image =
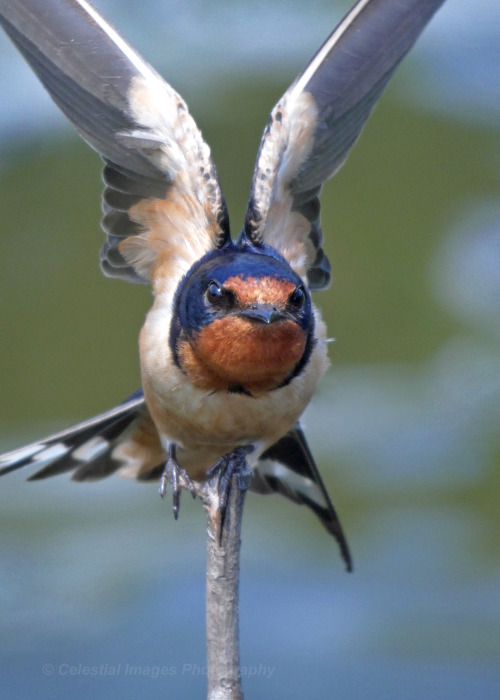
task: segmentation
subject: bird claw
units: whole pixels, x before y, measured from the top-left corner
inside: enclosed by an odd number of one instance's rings
[[[248,489],[251,477],[251,471],[248,466],[246,460],[246,456],[253,451],[254,446],[239,446],[229,453],[221,457],[206,473],[207,480],[212,488],[216,491],[217,497],[217,506],[212,515],[216,537],[219,544],[221,543],[222,535],[226,513],[233,477],[237,476],[237,487],[244,492]]]
[[[223,528],[233,477],[236,476],[237,487],[242,491],[246,491],[250,485],[251,471],[246,462],[247,455],[253,451],[254,446],[239,446],[229,453],[221,457],[206,473],[206,481],[201,485],[196,485],[177,461],[176,454],[176,445],[172,444],[169,448],[167,461],[160,479],[159,492],[162,498],[166,495],[169,482],[172,486],[172,511],[177,521],[180,507],[180,495],[182,487],[188,490],[194,498],[199,494],[211,515],[217,541],[221,543]]]
[[[169,448],[169,455],[164,470],[160,479],[159,494],[163,498],[167,491],[169,481],[172,486],[172,509],[175,519],[177,521],[180,507],[180,495],[182,487],[189,490],[194,499],[196,495],[196,490],[195,485],[187,473],[178,463],[176,457],[176,446],[172,444]]]

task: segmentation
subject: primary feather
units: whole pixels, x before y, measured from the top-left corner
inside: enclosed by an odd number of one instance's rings
[[[222,245],[230,235],[226,208],[209,149],[181,97],[157,74],[92,6],[84,0],[0,0],[0,22],[38,76],[55,102],[72,122],[85,141],[102,156],[105,162],[104,176],[103,227],[107,237],[101,256],[102,269],[106,275],[136,282],[149,282],[152,269],[159,254],[168,255],[178,264],[181,275],[203,254]],[[180,216],[184,226],[179,228],[168,222],[177,223]]]
[[[307,278],[312,291],[328,286],[331,268],[321,247],[322,235],[319,219],[319,196],[323,182],[333,176],[342,165],[396,67],[411,47],[431,17],[444,0],[360,0],[330,35],[305,69],[274,107],[263,135],[255,167],[245,224],[245,234],[254,244],[265,243],[276,248],[299,275]]]

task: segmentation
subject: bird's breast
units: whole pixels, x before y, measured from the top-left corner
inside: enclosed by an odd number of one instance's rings
[[[185,337],[180,339],[178,347],[178,356],[183,369],[195,387],[207,390],[243,390],[253,394],[268,391],[280,386],[292,372],[304,354],[307,341],[307,333],[298,324],[291,320],[284,320],[274,323],[259,323],[234,315],[230,315],[216,320],[204,327],[192,338]]]
[[[315,340],[310,357],[303,369],[292,381],[273,391],[254,392],[252,396],[227,390],[227,380],[221,380],[217,372],[207,368],[191,346],[181,344],[185,361],[193,377],[198,376],[198,382],[226,384],[219,389],[197,387],[185,368],[180,368],[174,360],[169,343],[169,323],[168,308],[158,305],[149,312],[140,337],[140,351],[142,382],[147,405],[164,447],[173,441],[178,445],[181,462],[193,479],[203,479],[204,471],[219,457],[239,445],[261,443],[266,446],[273,444],[296,422],[308,403],[318,380],[327,367],[326,331],[319,317],[315,317]],[[240,329],[240,336],[228,344],[230,334],[226,326],[226,337],[222,323],[213,327],[212,332],[200,338],[199,353],[206,343],[213,345],[220,341],[215,350],[217,370],[223,365],[226,352],[236,353],[228,361],[230,367],[236,367],[237,352],[246,362],[246,375],[251,367],[254,377],[260,374],[256,369],[256,357],[263,358],[267,346],[267,381],[276,381],[279,374],[278,358],[284,359],[291,365],[301,355],[304,339],[301,340],[301,329],[284,322],[263,326],[255,325],[253,332],[249,332],[251,321],[235,326]],[[235,371],[239,379],[244,375],[241,367]],[[277,371],[269,373],[269,367],[274,367]],[[262,344],[260,333],[266,333]],[[249,350],[253,346],[255,350],[254,356]]]

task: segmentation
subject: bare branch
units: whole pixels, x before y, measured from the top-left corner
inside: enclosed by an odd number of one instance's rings
[[[219,485],[217,477],[202,485],[202,497],[207,513],[207,564],[206,619],[208,685],[208,700],[243,700],[241,681],[239,647],[239,560],[241,541],[241,526],[244,502],[251,474],[243,455],[238,469],[232,475],[227,506],[222,523],[219,508]]]

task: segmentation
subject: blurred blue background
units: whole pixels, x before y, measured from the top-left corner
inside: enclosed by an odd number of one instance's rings
[[[499,424],[500,412],[500,41],[500,7],[496,0],[454,1],[444,6],[398,72],[341,173],[323,189],[322,221],[335,280],[328,292],[316,295],[332,334],[331,369],[304,418],[309,441],[347,531],[355,559],[355,574],[345,575],[334,544],[309,513],[277,497],[248,497],[245,514],[241,574],[241,650],[247,698],[494,699],[500,692]],[[50,698],[203,697],[205,691],[204,600],[204,516],[199,504],[185,498],[177,524],[153,487],[112,478],[97,484],[76,484],[63,477],[26,485],[24,473],[3,477],[0,486],[0,592],[2,697]],[[150,290],[103,278],[98,270],[100,162],[75,136],[6,38],[0,35],[0,166],[2,275],[0,281],[0,449],[7,450],[113,406],[138,387],[137,334],[150,301]],[[98,0],[100,8],[184,96],[212,149],[236,231],[242,223],[257,145],[270,108],[348,8],[345,2],[206,2]]]

